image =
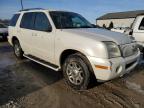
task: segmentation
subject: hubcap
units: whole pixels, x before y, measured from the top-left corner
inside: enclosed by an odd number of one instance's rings
[[[84,78],[84,74],[83,76],[84,73],[82,68],[79,64],[75,62],[72,62],[68,64],[67,67],[66,72],[70,82],[76,85],[79,85],[83,82]]]
[[[14,47],[15,53],[18,57],[20,54],[20,49],[19,45],[16,44]]]

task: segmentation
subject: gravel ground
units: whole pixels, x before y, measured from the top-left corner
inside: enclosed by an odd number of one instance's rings
[[[95,79],[91,84],[88,90],[79,92],[71,89],[64,81],[63,77],[62,72],[56,72],[26,59],[20,61],[16,59],[13,53],[12,49],[7,42],[0,42],[0,108],[144,108],[144,62],[140,60],[140,64],[136,68],[136,69],[129,74],[111,81],[100,84],[96,84]]]

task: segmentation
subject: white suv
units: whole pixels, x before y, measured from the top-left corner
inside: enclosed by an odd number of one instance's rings
[[[11,21],[9,28],[9,34],[8,38],[9,42],[14,48],[15,55],[19,58],[25,57],[36,62],[52,69],[56,71],[62,70],[67,83],[73,88],[78,90],[87,89],[90,79],[91,74],[94,74],[97,81],[107,81],[112,79],[123,75],[129,72],[137,66],[140,54],[139,50],[136,45],[129,37],[122,34],[109,31],[101,29],[94,28],[87,20],[80,15],[76,13],[64,11],[59,11],[40,9],[29,9],[18,12],[14,15]]]
[[[138,43],[140,48],[143,53],[144,53],[144,15],[142,14],[143,15],[138,15],[134,21],[131,28],[126,30],[125,31],[124,33],[128,35],[132,36],[132,37],[136,42],[137,40],[137,44]]]

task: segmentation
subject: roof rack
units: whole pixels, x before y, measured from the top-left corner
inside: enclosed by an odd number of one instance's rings
[[[37,10],[46,10],[42,8],[30,8],[28,9],[24,9],[19,11],[19,12],[24,11]]]

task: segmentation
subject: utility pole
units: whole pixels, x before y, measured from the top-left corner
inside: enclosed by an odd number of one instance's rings
[[[23,0],[21,0],[21,7],[23,11]]]

